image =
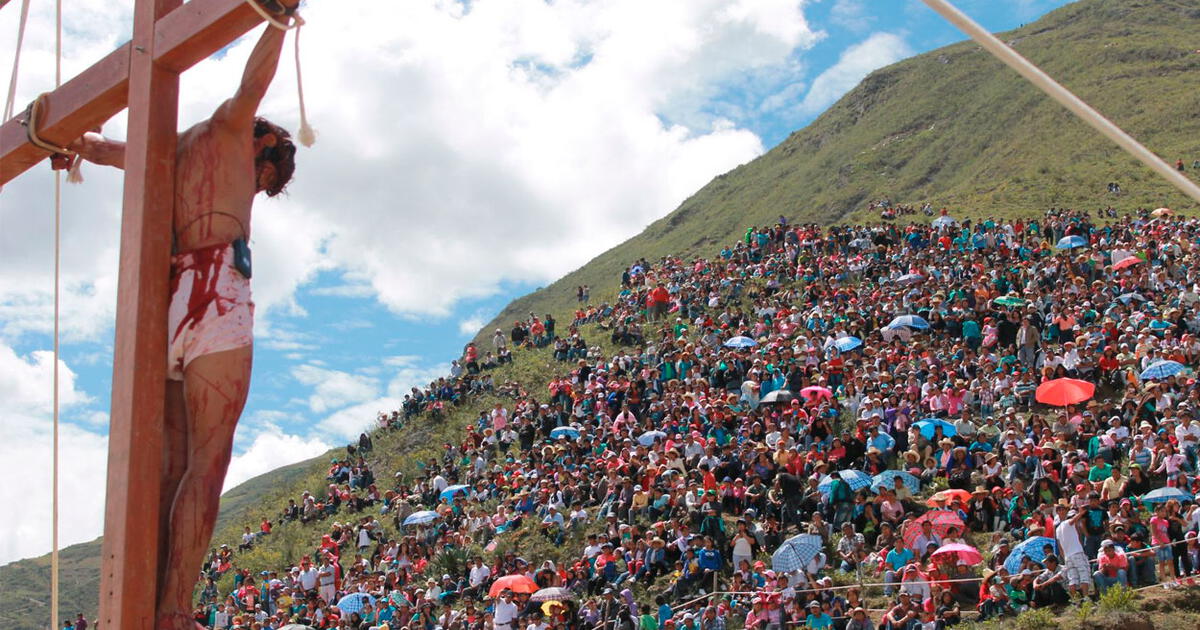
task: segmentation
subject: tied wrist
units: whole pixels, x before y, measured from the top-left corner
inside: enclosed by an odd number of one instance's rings
[[[298,4],[289,7],[284,5],[278,0],[261,0],[260,5],[269,12],[275,16],[284,17],[292,17],[296,12],[298,8]]]

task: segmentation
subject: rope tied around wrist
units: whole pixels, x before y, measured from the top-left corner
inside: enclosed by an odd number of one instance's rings
[[[48,151],[57,156],[67,156],[70,160],[67,176],[68,183],[81,183],[83,179],[80,168],[83,160],[76,152],[68,148],[51,143],[40,137],[38,131],[45,102],[49,93],[42,93],[30,103],[26,109],[24,118],[21,124],[25,126],[27,138],[30,143],[39,148]]]
[[[305,25],[305,21],[296,11],[297,7],[284,7],[276,0],[245,0],[270,26],[286,32],[295,29],[294,48],[294,56],[296,68],[296,76],[300,114],[300,127],[297,134],[297,139],[306,147],[311,147],[315,142],[316,133],[308,121],[303,90],[300,57],[300,28]],[[292,18],[290,24],[279,21],[278,17]]]

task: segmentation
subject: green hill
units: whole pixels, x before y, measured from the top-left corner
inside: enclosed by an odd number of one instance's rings
[[[566,313],[575,307],[575,286],[613,287],[623,268],[640,257],[704,254],[739,237],[749,225],[773,224],[781,214],[797,221],[829,223],[880,218],[866,210],[868,202],[886,197],[898,203],[950,208],[956,217],[1031,215],[1052,206],[1084,208],[1189,207],[1181,194],[971,42],[964,42],[919,55],[875,71],[813,122],[755,160],[713,179],[668,215],[554,283],[512,302],[483,331],[503,327],[530,312]],[[1200,160],[1200,50],[1194,35],[1200,25],[1200,1],[1085,0],[1053,11],[1037,21],[1000,37],[1169,162]],[[1107,194],[1106,183],[1119,182],[1124,192],[1119,198]],[[593,289],[593,301],[604,296]]]
[[[812,123],[759,158],[714,179],[667,216],[553,284],[514,301],[484,330],[490,330],[531,312],[552,312],[569,322],[577,284],[593,286],[593,301],[613,292],[622,269],[636,258],[709,253],[740,236],[748,226],[773,222],[781,214],[796,220],[826,223],[875,219],[865,210],[869,200],[887,197],[899,203],[945,205],[958,217],[1036,213],[1049,206],[1097,207],[1190,206],[1180,195],[975,46],[964,42],[912,58],[875,72]],[[1200,56],[1194,35],[1200,25],[1200,0],[1083,0],[1002,37],[1167,160],[1200,158]],[[257,477],[226,493],[214,542],[236,542],[242,526],[276,514],[288,498],[323,487],[326,461],[344,451],[337,451]],[[400,431],[378,434],[370,461],[380,480],[394,471],[416,472],[418,462],[438,455],[440,444],[454,436],[490,401],[486,397],[456,409],[440,420],[422,419]],[[31,630],[44,628],[48,618],[48,556],[0,566],[0,629]],[[96,613],[99,540],[63,550],[63,614]],[[267,543],[239,557],[239,564],[255,568],[281,567],[318,542],[319,527],[290,524],[278,527]],[[524,353],[496,374],[497,383],[512,380],[540,390],[554,370],[546,351]],[[1105,183],[1118,181],[1125,192],[1119,198],[1106,194]],[[515,536],[509,544],[539,546],[539,537]],[[537,548],[536,553],[551,556],[556,550]],[[604,344],[594,332],[588,342]]]

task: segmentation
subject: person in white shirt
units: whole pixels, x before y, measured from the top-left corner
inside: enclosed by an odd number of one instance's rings
[[[298,578],[302,589],[306,591],[311,591],[316,589],[318,582],[318,571],[311,563],[306,560],[302,562]]]
[[[482,558],[477,556],[472,560],[473,564],[469,572],[469,583],[471,587],[476,588],[489,578],[491,574],[490,568],[483,562]]]
[[[1073,598],[1078,590],[1083,597],[1087,597],[1092,580],[1092,573],[1089,559],[1085,551],[1079,535],[1079,523],[1086,513],[1084,510],[1075,510],[1061,504],[1056,507],[1056,519],[1055,536],[1062,551],[1062,555],[1066,560],[1064,564],[1068,581],[1068,588]]]
[[[513,630],[513,624],[518,615],[518,608],[511,600],[511,591],[505,589],[500,595],[495,605],[493,617],[493,626],[495,630]]]
[[[336,594],[335,583],[335,570],[329,563],[328,558],[323,558],[318,573],[318,593],[321,598],[327,602],[334,602]]]

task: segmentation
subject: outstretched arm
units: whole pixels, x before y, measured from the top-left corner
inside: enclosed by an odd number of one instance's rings
[[[124,169],[125,161],[125,142],[121,141],[108,139],[96,132],[88,132],[67,146],[81,158],[94,163]],[[75,159],[65,155],[56,155],[51,158],[53,170],[60,170],[69,168]]]
[[[223,103],[213,116],[213,120],[241,127],[251,126],[259,105],[274,77],[286,32],[268,24],[248,60],[238,89],[234,96]],[[290,11],[298,5],[300,0],[278,0],[279,4]],[[285,23],[292,18],[286,14],[276,18]]]

